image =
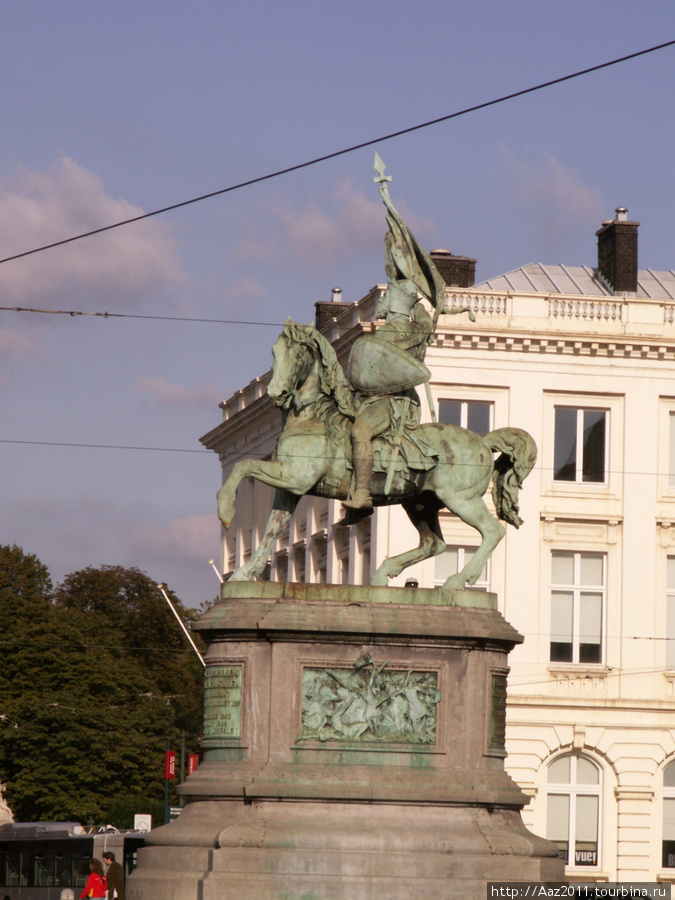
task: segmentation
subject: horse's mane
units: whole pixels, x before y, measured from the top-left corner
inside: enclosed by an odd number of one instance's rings
[[[332,346],[328,341],[314,326],[294,323],[288,319],[284,326],[283,333],[290,341],[300,343],[316,351],[321,361],[320,374],[320,384],[322,392],[326,395],[333,398],[340,412],[349,419],[354,420],[356,413],[352,391]]]

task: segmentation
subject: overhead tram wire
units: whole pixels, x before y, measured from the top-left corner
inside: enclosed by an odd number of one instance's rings
[[[119,450],[126,450],[160,452],[187,453],[211,454],[212,451],[205,449],[205,450],[186,448],[152,447],[144,446],[122,445],[113,445],[78,442],[65,442],[7,439],[0,439],[0,444],[9,444],[77,448]]]
[[[674,45],[675,39],[599,64],[487,101],[405,128],[290,166],[214,191],[146,213],[28,250],[0,259],[0,264],[25,257],[152,217],[291,173],[386,141],[484,109],[620,64]]]
[[[64,315],[74,317],[119,318],[195,323],[273,327],[283,327],[284,322],[272,322],[237,320],[195,317],[123,313],[117,313],[106,311],[94,311],[28,308],[13,306],[0,306],[0,312],[18,312],[53,315]]]
[[[120,450],[204,454],[211,454],[215,451],[207,449],[156,447],[132,445],[115,445],[78,442],[66,442],[44,441],[0,438],[0,444],[95,449]],[[663,472],[617,470],[609,469],[606,474],[611,475],[656,477],[663,476]],[[239,450],[235,450],[222,457],[230,462],[248,458],[263,461],[270,459],[268,455],[263,456],[255,455],[247,456]],[[303,458],[312,459],[327,459],[334,460],[336,456],[323,456],[316,454],[307,454]],[[536,465],[537,471],[552,472],[554,468],[550,466]],[[453,465],[457,467],[458,463],[448,463],[438,461],[437,466]],[[466,463],[460,464],[468,468],[480,464]]]

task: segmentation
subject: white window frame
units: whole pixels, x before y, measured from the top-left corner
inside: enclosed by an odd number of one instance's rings
[[[659,499],[675,501],[675,398],[660,396],[659,401],[658,465]]]
[[[661,802],[659,853],[659,867],[671,875],[675,866],[675,858],[672,866],[663,864],[663,852],[666,800],[671,800],[675,801],[675,786],[667,787],[664,783],[666,770],[671,766],[675,767],[675,760],[671,759],[663,768],[660,774]],[[675,857],[675,852],[672,856]]]
[[[584,406],[570,405],[566,403],[556,403],[554,407],[553,465],[553,480],[558,484],[594,485],[606,486],[608,482],[609,440],[611,422],[609,409],[602,406]],[[576,445],[575,472],[575,479],[557,479],[555,468],[555,426],[558,410],[574,410],[576,417],[576,430],[575,441]],[[603,460],[603,475],[602,479],[591,481],[584,480],[583,475],[584,451],[584,415],[587,412],[603,413],[605,417]]]
[[[484,433],[494,430],[495,406],[494,400],[471,397],[454,397],[444,396],[437,399],[437,411],[439,422],[441,421],[441,403],[446,402],[454,402],[460,404],[460,427],[467,429],[469,428],[468,418],[469,404],[479,404],[488,406],[488,427]]]
[[[666,636],[664,658],[664,665],[665,669],[671,671],[675,670],[675,571],[673,571],[673,578],[669,577],[671,568],[675,570],[675,555],[669,554],[666,558],[665,577],[664,581],[665,587],[665,625],[664,632]]]
[[[566,753],[558,756],[550,761],[546,768],[546,785],[547,819],[548,817],[548,802],[551,795],[557,796],[564,795],[569,797],[568,833],[568,861],[566,869],[573,869],[579,872],[600,871],[603,821],[603,769],[596,761],[586,754]],[[579,865],[569,862],[574,856],[576,845],[576,821],[577,805],[576,801],[579,796],[594,796],[598,798],[598,812],[596,848],[596,863],[587,865]],[[568,784],[548,781],[548,770],[552,764],[563,758],[570,758],[570,780]],[[593,766],[598,772],[598,784],[583,784],[576,781],[577,764],[580,757]]]
[[[491,403],[490,431],[508,424],[508,405],[509,389],[502,386],[492,386],[451,383],[444,381],[432,380],[430,383],[434,405],[437,415],[440,409],[440,401],[445,400],[457,401],[463,404],[474,402]],[[462,422],[466,421],[467,408],[462,406]]]
[[[457,551],[457,572],[461,571],[469,560],[467,557],[467,550],[473,555],[478,550],[477,546],[450,544],[446,544],[446,550],[443,552],[453,551]],[[485,573],[485,577],[480,579],[472,586],[466,585],[466,589],[490,592],[490,559],[488,559],[481,574]],[[437,579],[434,573],[434,587],[441,587],[446,579]],[[434,563],[444,555],[440,554],[434,558]]]
[[[550,566],[551,575],[549,597],[549,666],[580,666],[597,668],[606,666],[607,646],[606,638],[608,553],[600,550],[576,550],[556,548],[551,551]],[[572,661],[551,661],[552,625],[552,613],[553,595],[555,591],[573,593],[572,626]],[[600,662],[581,662],[579,658],[581,641],[580,624],[581,597],[583,593],[601,594]],[[581,556],[602,557],[602,585],[583,585],[580,580]],[[573,585],[553,582],[553,559],[556,554],[572,555],[574,572]]]
[[[610,496],[619,499],[622,488],[624,401],[623,395],[591,394],[544,391],[544,445],[542,455],[542,463],[544,479],[543,489],[546,494],[559,497],[588,498],[595,496],[606,498]],[[606,412],[605,443],[605,480],[601,482],[567,481],[555,480],[555,410],[558,406],[582,410],[597,410]],[[577,465],[577,478],[581,480],[581,470]],[[577,441],[577,455],[581,452]]]

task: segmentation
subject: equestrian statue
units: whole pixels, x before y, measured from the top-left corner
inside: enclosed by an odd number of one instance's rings
[[[230,575],[229,581],[251,581],[262,575],[274,545],[304,494],[342,500],[346,514],[337,526],[351,526],[372,513],[373,507],[401,504],[420,535],[418,547],[384,560],[371,577],[370,584],[383,586],[409,566],[445,551],[438,511],[446,508],[480,533],[483,542],[467,565],[442,586],[459,589],[474,584],[505,531],[482,500],[490,482],[497,517],[519,528],[518,492],[536,461],[537,448],[530,434],[518,428],[501,428],[481,436],[457,426],[435,422],[420,424],[420,401],[415,387],[425,384],[433,411],[428,382],[431,374],[424,364],[426,348],[433,339],[440,314],[473,313],[464,307],[445,309],[445,283],[431,258],[421,248],[391,203],[382,161],[376,153],[376,179],[387,213],[388,231],[384,240],[387,287],[378,303],[377,318],[385,321],[374,334],[363,335],[355,341],[348,361],[348,380],[331,345],[316,328],[287,321],[273,348],[273,370],[266,392],[282,413],[282,430],[272,459],[238,461],[218,494],[218,515],[226,530],[233,522],[237,487],[243,478],[254,478],[277,489],[264,535],[248,562]]]

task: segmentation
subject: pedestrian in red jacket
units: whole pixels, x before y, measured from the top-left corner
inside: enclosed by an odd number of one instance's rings
[[[84,889],[80,896],[80,900],[85,900],[85,898],[93,898],[93,900],[105,900],[106,896],[106,879],[104,875],[101,861],[95,858],[90,860],[90,873]]]

